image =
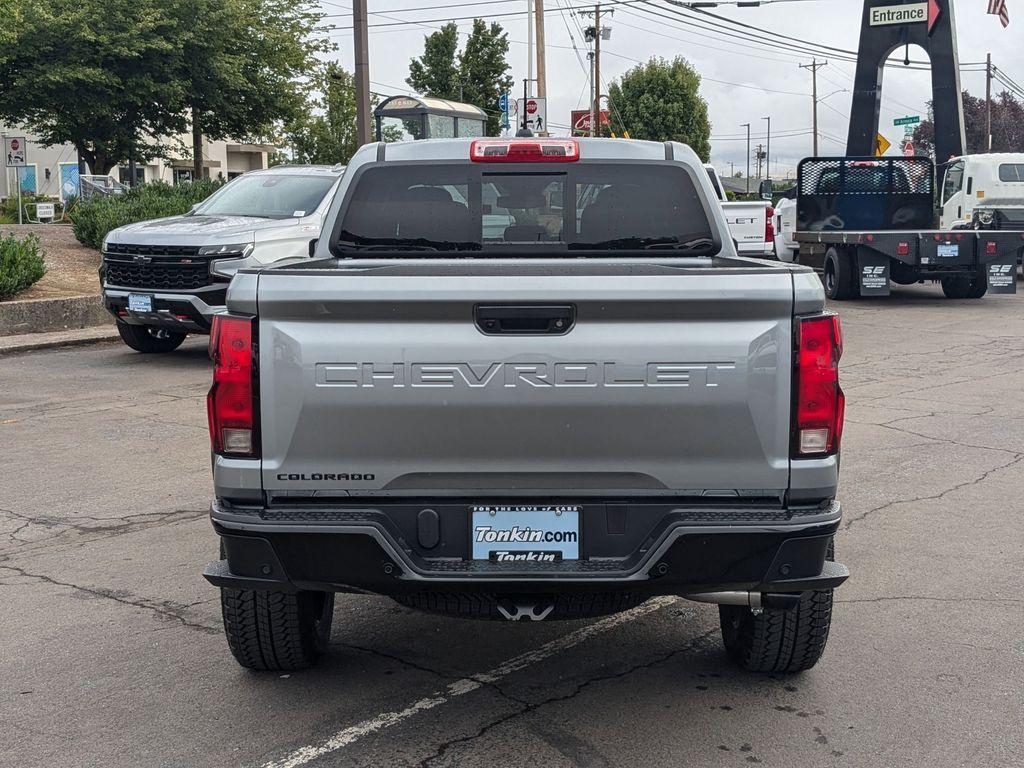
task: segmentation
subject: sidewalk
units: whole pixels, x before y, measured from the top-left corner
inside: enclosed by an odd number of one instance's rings
[[[39,333],[33,333],[5,336],[0,336],[0,356],[20,352],[60,347],[77,346],[120,339],[115,326],[111,324],[86,328]]]

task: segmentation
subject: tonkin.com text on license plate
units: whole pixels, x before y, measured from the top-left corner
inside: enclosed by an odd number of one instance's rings
[[[472,556],[474,560],[488,560],[501,563],[519,563],[523,562],[548,563],[579,559],[580,523],[581,510],[579,506],[553,505],[474,505],[470,507],[471,523]]]

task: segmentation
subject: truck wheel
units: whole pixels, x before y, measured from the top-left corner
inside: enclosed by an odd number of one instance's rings
[[[328,645],[333,615],[334,593],[303,591],[296,593],[270,592],[221,588],[221,599],[223,622],[229,647],[237,662],[242,666],[253,670],[286,671],[302,669],[312,665]]]
[[[972,277],[964,276],[948,277],[941,279],[941,284],[944,295],[951,299],[978,299],[986,295],[988,289],[987,276],[982,273]]]
[[[823,281],[826,294],[831,300],[845,300],[855,297],[854,284],[855,277],[852,260],[849,254],[841,252],[835,248],[829,248],[825,256],[823,272]]]
[[[804,592],[798,607],[787,611],[764,611],[755,615],[749,607],[725,605],[719,606],[723,643],[730,657],[747,671],[769,673],[794,673],[811,669],[820,659],[825,649],[830,628],[833,602],[833,589]],[[834,560],[834,543],[830,543],[827,559]]]
[[[166,353],[175,350],[183,343],[187,334],[170,331],[164,329],[141,325],[130,325],[117,320],[117,329],[124,343],[134,350],[144,353]]]

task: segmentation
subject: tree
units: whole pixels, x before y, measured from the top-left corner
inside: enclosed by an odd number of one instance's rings
[[[1005,91],[993,98],[992,118],[993,152],[1024,152],[1024,103],[1016,99],[1012,93]],[[966,137],[965,153],[984,153],[988,151],[986,135],[987,112],[984,98],[977,98],[964,91],[963,96]],[[934,155],[935,126],[932,117],[932,103],[928,102],[929,118],[917,125],[912,138],[916,151],[921,154]]]
[[[411,60],[409,69],[410,73],[405,82],[417,93],[447,99],[462,100],[461,74],[457,62],[458,40],[458,25],[453,22],[445,25],[439,30],[425,37],[423,56]]]
[[[628,132],[631,138],[658,141],[676,141],[688,144],[706,163],[710,156],[710,127],[707,104],[699,94],[700,76],[681,56],[669,62],[661,58],[651,58],[647,63],[636,66],[610,85],[609,106],[612,132],[621,135]]]
[[[500,115],[496,108],[497,98],[513,86],[507,59],[509,44],[507,34],[498,23],[487,24],[483,19],[475,19],[462,52],[458,53],[458,26],[451,22],[425,38],[423,57],[411,59],[409,76],[405,81],[416,93],[475,104],[488,112],[487,135],[497,135],[500,130]]]
[[[152,140],[185,129],[181,108],[183,87],[176,73],[178,65],[177,42],[181,30],[172,10],[162,0],[4,0],[0,5],[0,110],[0,121],[25,127],[45,145],[72,143],[97,174],[106,174],[116,165],[131,159],[143,161],[161,154],[160,146]]]
[[[285,132],[299,162],[330,165],[347,162],[360,145],[356,127],[356,106],[355,85],[353,75],[335,63],[328,63],[311,79],[311,86],[319,95],[308,99],[307,106],[298,117],[286,125]]]
[[[202,178],[202,140],[233,138],[240,140],[265,135],[273,122],[293,120],[304,105],[300,83],[319,67],[316,55],[334,48],[316,29],[323,16],[310,0],[182,0],[175,4],[187,32],[182,41],[182,75],[187,93],[187,106],[192,128],[194,178]]]

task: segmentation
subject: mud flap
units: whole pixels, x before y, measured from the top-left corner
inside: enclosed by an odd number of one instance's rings
[[[890,258],[862,249],[858,249],[858,277],[861,297],[884,297],[890,295]]]
[[[1016,252],[1010,256],[1004,257],[997,261],[986,264],[988,284],[988,292],[995,294],[1015,294],[1017,290],[1017,263]]]

